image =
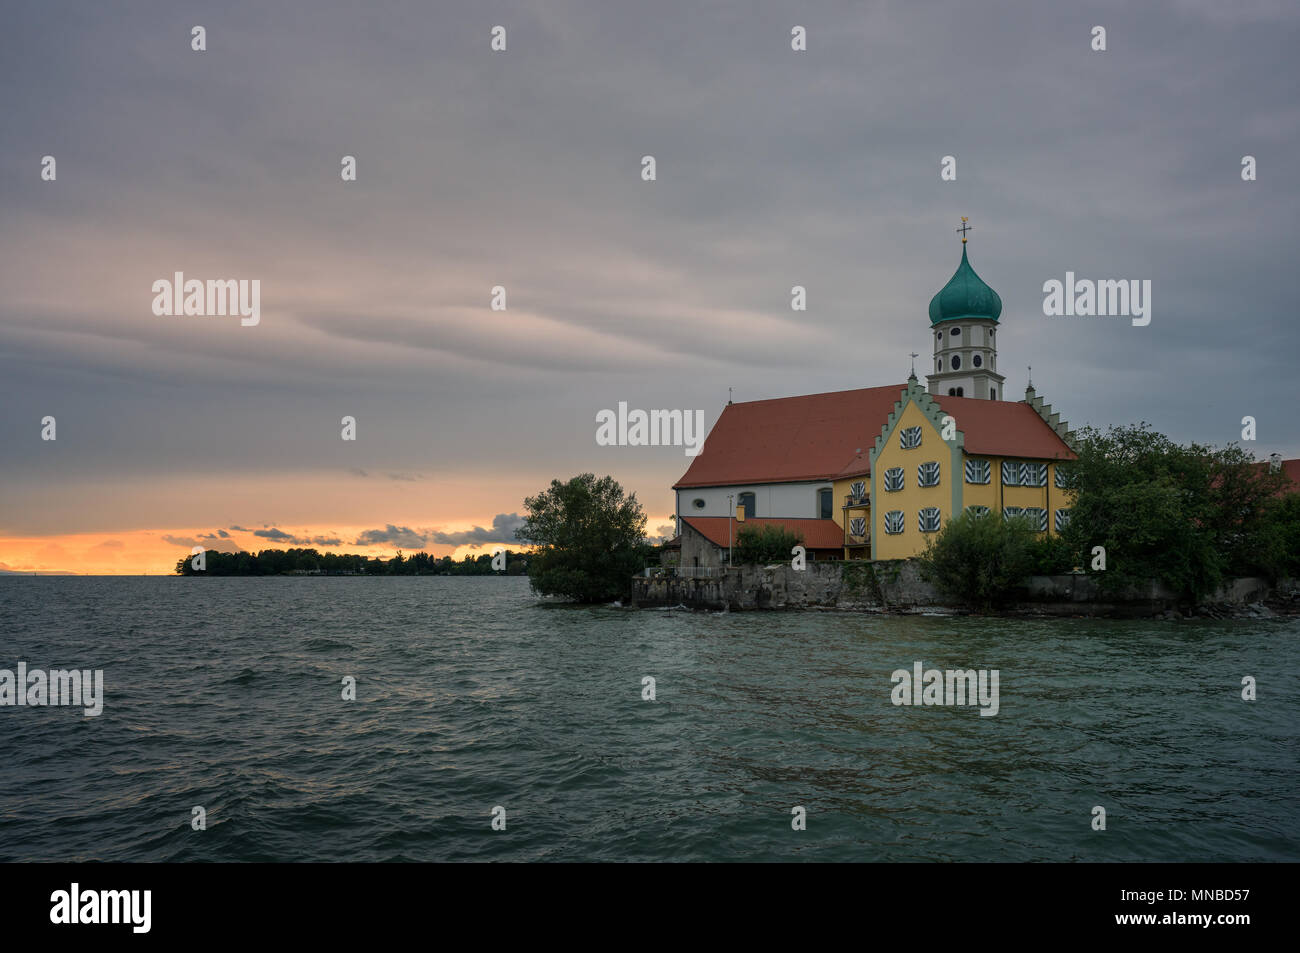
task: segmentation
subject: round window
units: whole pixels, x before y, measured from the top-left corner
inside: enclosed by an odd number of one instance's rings
[[[975,354],[972,359],[974,367],[978,368],[982,366],[982,358],[979,354]]]
[[[951,361],[951,365],[954,370],[960,369],[961,365],[961,359],[960,355],[953,355]]]
[[[697,498],[693,500],[693,506],[697,509],[703,509],[705,506],[705,500],[701,498]]]
[[[960,335],[962,329],[955,327],[951,329],[950,335],[955,337]]]

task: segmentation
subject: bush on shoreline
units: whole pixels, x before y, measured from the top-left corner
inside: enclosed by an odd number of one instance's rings
[[[1036,530],[1027,518],[1001,519],[997,515],[981,514],[969,510],[947,523],[928,543],[926,550],[917,560],[922,576],[940,591],[961,600],[976,611],[989,614],[1010,602],[1016,588],[1029,576],[1035,574],[1044,557]]]
[[[547,490],[524,501],[527,514],[523,526],[516,531],[516,537],[534,547],[530,555],[528,572],[532,588],[540,594],[560,596],[584,603],[607,602],[626,597],[630,593],[632,576],[642,569],[654,550],[644,542],[647,518],[634,494],[626,495],[621,485],[608,476],[598,478],[587,472],[564,482],[553,480]]]

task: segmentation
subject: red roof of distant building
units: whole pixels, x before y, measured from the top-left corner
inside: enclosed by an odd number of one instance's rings
[[[868,454],[899,399],[904,395],[905,384],[871,388],[731,404],[727,405],[707,439],[703,449],[674,488],[826,480],[868,474]],[[934,396],[940,407],[955,418],[969,453],[1041,459],[1074,458],[1067,445],[1029,405],[1017,402]]]
[[[1287,485],[1283,486],[1276,495],[1281,496],[1293,493],[1300,492],[1300,459],[1286,459],[1280,461],[1281,471],[1291,482]],[[1264,469],[1271,466],[1271,461],[1265,460],[1257,463],[1258,468]]]
[[[1286,490],[1286,492],[1300,492],[1300,459],[1286,459],[1281,462],[1281,466],[1284,473],[1291,480],[1293,485]]]
[[[729,525],[732,542],[744,527],[776,525],[800,536],[807,549],[842,549],[844,545],[844,531],[834,520],[826,519],[768,518],[750,517],[741,522],[722,517],[683,516],[682,520],[715,545],[726,547],[729,543]]]

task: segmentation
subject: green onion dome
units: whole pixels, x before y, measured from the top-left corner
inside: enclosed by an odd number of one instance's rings
[[[955,273],[942,290],[934,296],[929,305],[929,314],[932,325],[946,321],[972,319],[998,320],[1002,309],[1002,303],[998,294],[978,276],[968,262],[965,243],[963,243],[962,259]]]

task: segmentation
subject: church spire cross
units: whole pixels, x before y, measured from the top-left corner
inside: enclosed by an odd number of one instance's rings
[[[962,234],[962,238],[961,240],[964,245],[967,242],[966,233],[974,228],[968,225],[968,218],[964,216],[961,216],[962,225],[954,230]]]
[[[915,359],[919,356],[917,352],[910,352],[910,356],[912,360],[911,369],[910,379],[916,379],[915,368]]]

